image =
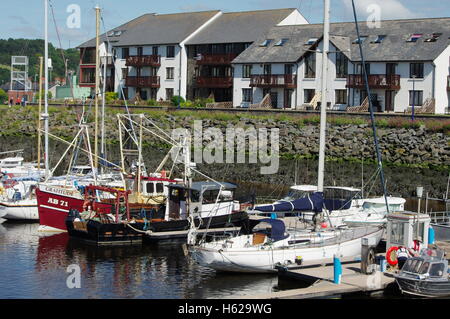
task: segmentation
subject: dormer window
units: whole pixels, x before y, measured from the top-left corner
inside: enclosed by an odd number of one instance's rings
[[[122,31],[118,30],[120,31],[114,31],[114,36],[120,36],[122,33]]]
[[[363,43],[367,38],[367,36],[360,36],[360,37],[356,39],[351,43],[356,44]]]
[[[285,38],[283,39],[282,39],[275,43],[274,46],[282,46],[289,40]]]
[[[311,38],[304,44],[307,45],[312,45],[316,43],[318,39],[319,38]]]
[[[438,38],[443,34],[441,33],[433,33],[431,38],[426,39],[424,42],[436,42]]]
[[[422,34],[412,34],[410,38],[406,41],[409,42],[416,42],[424,35]]]
[[[381,43],[386,37],[386,35],[378,35],[378,37],[373,41],[370,43]]]
[[[264,40],[260,45],[262,47],[267,47],[270,43],[272,40],[268,39]]]

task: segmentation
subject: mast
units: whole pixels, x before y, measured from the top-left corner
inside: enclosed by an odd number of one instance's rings
[[[352,4],[354,17],[356,28],[361,59],[361,65],[363,72],[365,86],[368,96],[369,108],[372,128],[377,159],[378,163],[378,167],[380,171],[380,180],[383,191],[386,207],[387,214],[389,214],[389,208],[387,196],[387,192],[384,173],[382,162],[382,158],[379,146],[376,127],[371,96],[370,92],[370,88],[368,82],[368,78],[362,46],[359,29],[354,0],[352,0]]]
[[[49,135],[48,137],[49,130],[48,97],[48,84],[49,80],[48,75],[48,0],[44,0],[45,10],[45,50],[44,65],[45,63],[44,70],[45,75],[44,106],[44,115],[43,113],[44,122],[45,140],[44,138],[45,149],[44,153],[45,167],[45,173],[46,179],[49,175]]]
[[[327,96],[327,82],[328,60],[329,45],[330,13],[330,0],[324,0],[324,30],[322,60],[322,87],[321,100],[320,123],[319,152],[318,177],[318,192],[323,192],[324,188],[324,177],[325,155],[325,150],[326,120]]]
[[[105,150],[105,131],[104,133],[105,125],[105,110],[106,80],[107,70],[108,54],[106,54],[103,61],[103,77],[102,96],[102,100],[101,121],[101,135],[100,150],[101,158],[106,159]],[[103,174],[103,165],[101,169],[101,170]]]
[[[100,78],[99,71],[100,62],[99,43],[99,37],[100,15],[100,8],[98,5],[95,7],[96,13],[96,57],[95,80],[95,118],[94,141],[94,170],[98,168],[98,110],[98,105],[99,83]]]
[[[42,87],[43,67],[43,59],[42,55],[39,59],[40,63],[39,84],[39,89],[38,116],[38,124],[37,122],[38,128],[38,143],[37,150],[38,156],[37,158],[38,168],[40,171],[41,165],[41,134],[42,136],[41,129],[41,122],[42,102]]]

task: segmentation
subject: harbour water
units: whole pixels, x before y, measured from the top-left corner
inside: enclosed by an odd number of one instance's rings
[[[0,225],[0,266],[4,273],[0,278],[0,299],[19,298],[135,298],[162,299],[189,299],[224,298],[241,295],[248,295],[256,292],[269,292],[277,288],[278,280],[276,275],[217,274],[212,270],[199,266],[184,255],[181,243],[166,243],[129,247],[92,247],[74,241],[65,233],[44,237],[37,233],[38,224],[11,223],[7,222]],[[72,272],[67,272],[69,265],[79,265],[81,272],[80,288],[68,288],[67,281]]]
[[[8,222],[0,224],[0,268],[5,275],[0,276],[0,298],[103,298],[200,299],[213,298],[217,299],[258,294],[285,289],[284,284],[278,282],[277,275],[256,275],[217,273],[213,270],[197,265],[184,254],[181,242],[150,244],[132,247],[98,247],[88,246],[69,238],[66,233],[46,237],[37,232],[38,224]],[[237,198],[247,199],[252,195],[268,199],[280,199],[294,182],[307,184],[315,182],[316,161],[311,160],[282,160],[278,174],[271,176],[258,175],[259,166],[251,164],[225,164],[199,165],[199,169],[215,179],[236,182],[239,186],[236,194]],[[435,197],[440,197],[445,192],[448,172],[423,169],[388,167],[386,174],[391,194],[395,196],[411,197],[416,186],[420,184]],[[361,165],[357,163],[327,163],[328,174],[326,184],[331,185],[359,186],[361,182]],[[69,288],[67,284],[73,265],[80,268],[80,288]],[[34,141],[17,139],[14,144],[0,145],[0,152],[4,146],[10,149],[26,148],[31,151]],[[165,153],[145,149],[146,160],[153,166],[161,160]],[[364,169],[366,181],[376,168],[368,164]],[[407,201],[406,209],[416,209],[414,198]],[[62,154],[63,147],[53,145],[52,154]],[[429,209],[435,212],[444,208],[440,206],[429,202]],[[24,154],[27,160],[32,160],[34,156],[32,151]],[[378,183],[376,179],[373,183],[375,191]],[[109,154],[116,154],[113,147]]]

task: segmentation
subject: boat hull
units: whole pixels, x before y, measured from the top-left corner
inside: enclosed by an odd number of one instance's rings
[[[11,203],[12,204],[0,203],[0,217],[9,220],[26,220],[38,222],[39,218],[38,209],[37,205],[23,205]]]
[[[67,190],[65,194],[64,192],[59,193],[53,192],[44,187],[44,189],[36,188],[36,194],[38,205],[39,220],[40,224],[39,231],[67,231],[65,221],[68,215],[70,209],[75,209],[79,211],[83,211],[83,205],[84,201],[80,198],[77,198],[75,192],[71,190]]]
[[[401,291],[405,294],[418,296],[425,297],[441,297],[450,296],[450,281],[446,280],[439,281],[418,279],[401,277],[397,276],[395,279]]]
[[[297,258],[301,257],[303,263],[321,263],[325,260],[332,260],[335,255],[342,257],[357,257],[361,255],[361,238],[375,238],[377,243],[380,241],[383,233],[383,228],[370,234],[340,243],[334,245],[297,247],[288,247],[270,248],[269,245],[266,249],[256,248],[250,248],[246,249],[242,248],[230,249],[224,248],[218,249],[214,249],[203,247],[196,247],[191,250],[191,255],[195,261],[202,265],[219,271],[234,272],[257,273],[266,273],[277,272],[276,266],[280,266],[294,264]]]
[[[92,220],[85,222],[76,221],[76,216],[69,215],[66,220],[66,227],[70,236],[79,239],[89,242],[99,244],[132,244],[141,241],[146,232],[155,233],[165,233],[175,231],[179,231],[188,230],[190,226],[188,220],[157,221],[145,223],[141,222],[134,223],[130,223],[128,227],[125,223],[113,223],[105,224]],[[217,216],[211,218],[203,218],[201,224],[199,219],[195,220],[195,225],[201,229],[207,228],[208,224],[210,229],[224,227],[231,224],[235,226],[241,226],[244,221],[248,219],[248,215],[244,212],[237,212],[232,214]]]

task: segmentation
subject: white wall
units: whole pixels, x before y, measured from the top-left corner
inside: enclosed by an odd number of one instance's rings
[[[441,114],[445,113],[447,108],[450,106],[449,97],[449,91],[447,91],[447,78],[450,74],[449,71],[450,49],[449,45],[442,53],[439,57],[435,59],[434,64],[436,66],[435,79],[435,89],[436,109],[436,113]]]
[[[290,25],[294,25],[309,24],[309,23],[303,15],[296,9],[295,10],[277,25],[277,26]]]

